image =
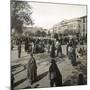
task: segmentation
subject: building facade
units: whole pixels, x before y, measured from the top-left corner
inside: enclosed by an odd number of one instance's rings
[[[84,17],[75,18],[68,20],[64,20],[57,24],[53,26],[53,32],[56,33],[61,34],[72,35],[76,35],[74,34],[84,37],[86,37],[87,33],[87,16],[82,16]]]

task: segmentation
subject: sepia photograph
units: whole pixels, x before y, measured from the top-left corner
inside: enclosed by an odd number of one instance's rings
[[[10,3],[11,24],[11,42],[10,40],[11,46],[10,50],[11,54],[11,90],[23,89],[40,88],[57,87],[74,86],[83,85],[87,85],[87,5],[71,4],[58,3],[46,2],[29,1],[25,1],[11,0]]]

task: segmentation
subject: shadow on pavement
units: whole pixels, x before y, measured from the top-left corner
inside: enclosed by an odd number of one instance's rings
[[[33,83],[37,82],[43,78],[48,74],[48,70],[47,72],[45,72],[41,74],[37,77],[37,80]],[[24,82],[27,78],[23,78],[25,79],[22,79],[18,81],[15,83],[14,82],[14,87],[18,86],[19,85]],[[33,87],[36,88],[40,85],[38,84],[37,84]],[[28,87],[24,87],[27,88],[31,88],[29,85]],[[18,73],[19,73],[19,72],[18,71]]]
[[[41,84],[36,84],[34,87],[28,86],[22,89],[28,89],[32,88],[36,88]]]
[[[40,84],[36,84],[33,88],[37,88]]]
[[[25,68],[21,70],[13,74],[15,75],[25,70]]]
[[[23,78],[25,79],[22,79],[18,81],[15,83],[14,82],[14,87],[15,87],[24,82],[27,78]]]
[[[21,64],[19,64],[11,66],[11,69],[13,69],[17,68],[21,66]]]
[[[14,70],[22,65],[20,64],[15,65],[11,66],[11,70],[14,71],[16,71]]]
[[[37,75],[37,80],[35,82],[39,81],[40,80],[45,77],[48,73],[48,72],[48,71],[41,74],[38,76]]]
[[[28,86],[22,89],[28,89],[32,87]]]
[[[68,80],[64,82],[63,85],[64,86],[71,86],[71,80]]]

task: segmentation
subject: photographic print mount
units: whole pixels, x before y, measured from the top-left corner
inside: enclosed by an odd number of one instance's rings
[[[87,6],[85,5],[64,4],[48,2],[22,1],[16,1],[12,0],[11,3],[11,88],[12,90],[21,89],[36,88],[57,87],[68,86],[83,85],[87,85]]]

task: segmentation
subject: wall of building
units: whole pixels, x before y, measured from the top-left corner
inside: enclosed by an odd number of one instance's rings
[[[66,32],[70,32],[75,33],[73,34],[78,33],[81,35],[79,36],[85,36],[87,32],[87,16],[82,16],[84,17],[73,18],[73,19],[61,21],[61,22],[53,26],[53,31],[54,33],[58,33],[61,34],[59,33],[64,34]],[[68,34],[69,34],[70,33],[68,33]]]

